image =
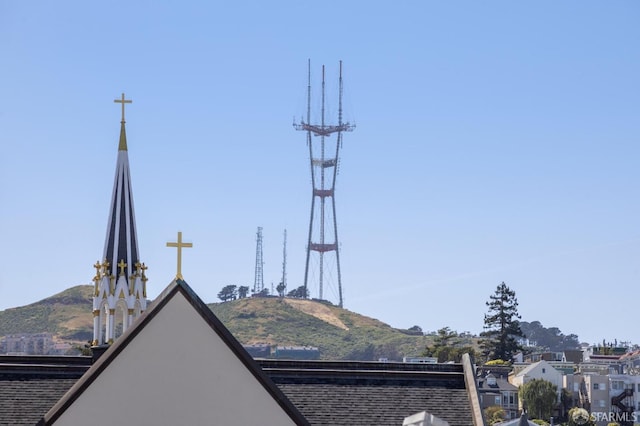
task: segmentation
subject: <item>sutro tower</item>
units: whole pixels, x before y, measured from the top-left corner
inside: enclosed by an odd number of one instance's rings
[[[342,99],[343,91],[342,68],[342,61],[340,61],[337,125],[327,124],[325,113],[325,66],[322,67],[321,110],[320,123],[316,124],[311,124],[311,69],[309,60],[308,71],[307,104],[307,117],[300,124],[294,123],[295,130],[307,131],[307,144],[309,152],[312,186],[312,198],[304,281],[304,287],[307,295],[309,280],[309,266],[312,253],[318,260],[317,280],[318,286],[318,298],[324,299],[324,280],[332,275],[334,264],[325,259],[325,255],[335,254],[335,269],[337,281],[339,306],[343,307],[343,300],[339,254],[338,234],[335,201],[335,187],[339,161],[339,151],[342,144],[342,132],[354,130],[355,125],[343,122]],[[335,138],[329,139],[332,134],[336,134]]]

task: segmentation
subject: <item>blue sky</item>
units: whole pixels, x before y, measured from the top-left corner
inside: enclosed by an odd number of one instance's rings
[[[447,326],[459,331],[481,332],[486,301],[502,280],[517,292],[523,321],[537,320],[592,343],[615,338],[640,343],[637,324],[640,295],[640,174],[638,170],[640,125],[640,5],[634,1],[440,2],[123,2],[104,3],[70,2],[0,2],[1,73],[0,142],[4,154],[0,175],[0,309],[31,303],[74,285],[90,283],[94,264],[102,255],[116,156],[121,108],[112,102],[124,92],[134,103],[127,107],[127,133],[141,257],[148,267],[150,297],[157,295],[175,276],[175,250],[164,247],[179,231],[195,246],[184,253],[183,276],[205,301],[213,302],[224,284],[253,285],[256,227],[263,226],[265,284],[278,283],[281,273],[283,229],[288,231],[288,288],[302,284],[311,190],[305,135],[292,129],[292,118],[304,115],[308,58],[311,62],[314,86],[325,63],[330,108],[334,114],[338,61],[344,62],[344,116],[358,127],[345,135],[336,192],[345,307],[398,327],[417,325],[428,331]]]

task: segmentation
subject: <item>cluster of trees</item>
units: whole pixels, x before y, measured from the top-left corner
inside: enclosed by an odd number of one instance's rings
[[[527,322],[521,321],[517,310],[518,302],[515,292],[503,282],[496,289],[494,293],[486,303],[489,312],[484,317],[484,330],[481,334],[482,339],[480,343],[482,350],[482,354],[486,360],[493,360],[500,359],[510,362],[514,354],[523,350],[520,342],[523,337],[536,342],[536,347],[552,351],[559,351],[567,349],[578,349],[580,345],[577,334],[564,335],[557,327],[545,328],[539,321]]]
[[[224,302],[238,299],[246,298],[249,291],[249,286],[244,286],[228,285],[224,286],[218,294],[218,298]]]
[[[515,292],[502,281],[486,303],[489,312],[484,317],[484,330],[480,335],[480,353],[476,352],[472,342],[465,339],[466,333],[460,334],[447,327],[438,330],[432,344],[425,349],[422,356],[430,356],[437,357],[439,362],[459,362],[463,353],[467,352],[475,357],[479,356],[484,362],[501,360],[505,363],[510,363],[514,355],[523,349],[519,342],[525,337],[537,341],[539,346],[552,350],[573,349],[579,347],[578,335],[572,334],[565,336],[557,327],[546,328],[538,321],[530,322],[521,322],[518,312],[518,302]],[[409,331],[422,329],[417,326],[413,326]]]
[[[462,356],[465,353],[475,354],[474,348],[470,345],[466,339],[459,335],[456,331],[452,331],[449,327],[445,327],[438,330],[432,344],[426,348],[422,355],[430,357],[436,357],[440,363],[452,361],[455,362],[461,362]]]
[[[556,327],[545,328],[539,321],[528,322],[522,321],[520,323],[520,327],[524,335],[531,341],[535,342],[535,345],[550,351],[560,351],[568,349],[577,349],[580,347],[580,343],[576,334],[565,335]]]
[[[217,296],[221,301],[225,302],[248,297],[250,288],[247,286],[225,285],[219,292]],[[287,297],[304,299],[309,298],[309,294],[308,290],[305,286],[301,286],[290,291],[285,295],[284,292],[286,287],[281,283],[276,287],[279,297]],[[256,297],[268,297],[270,292],[265,288],[258,292],[252,295]]]

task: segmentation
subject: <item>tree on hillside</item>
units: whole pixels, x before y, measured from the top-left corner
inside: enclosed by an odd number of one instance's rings
[[[543,379],[534,379],[520,386],[518,391],[519,397],[523,403],[523,407],[528,411],[530,417],[547,421],[549,421],[557,402],[557,387],[552,383]]]
[[[254,297],[265,297],[269,296],[269,289],[265,287],[260,291],[256,293],[254,293]]]
[[[468,353],[475,357],[475,351],[472,346],[463,345],[458,333],[452,330],[448,327],[445,327],[438,330],[432,345],[426,347],[423,356],[436,357],[439,363],[450,362],[461,362],[462,356],[464,353]]]
[[[525,337],[531,341],[533,341],[537,347],[545,348],[551,351],[562,351],[568,349],[578,349],[580,346],[578,336],[574,334],[565,335],[556,327],[545,328],[539,321],[534,321],[530,322],[520,321],[520,327]]]
[[[286,285],[282,282],[280,282],[276,288],[276,290],[278,293],[279,297],[284,297],[285,295]]]
[[[305,299],[309,297],[308,289],[305,288],[305,286],[301,286],[297,288],[292,290],[288,293],[287,292],[287,297],[298,298]]]
[[[511,361],[512,357],[517,351],[521,349],[516,338],[519,337],[524,337],[519,325],[520,316],[517,311],[518,303],[515,293],[503,281],[496,289],[494,295],[490,295],[490,299],[486,304],[489,309],[489,313],[484,316],[484,327],[485,331],[481,333],[482,340],[481,345],[489,359],[501,359],[507,361]]]
[[[247,297],[249,291],[249,287],[247,286],[239,286],[238,289],[238,298],[242,299]]]
[[[423,333],[423,331],[421,327],[417,325],[415,325],[407,329],[410,331],[412,331],[418,333]]]
[[[235,300],[237,296],[237,286],[233,285],[228,285],[224,287],[223,287],[221,291],[217,294],[218,298],[224,302],[231,300]]]

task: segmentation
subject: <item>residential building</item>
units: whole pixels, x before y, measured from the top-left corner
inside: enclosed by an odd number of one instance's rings
[[[512,384],[505,378],[501,377],[496,377],[493,373],[489,373],[483,377],[477,379],[477,386],[480,400],[480,404],[483,410],[492,406],[499,406],[504,410],[506,419],[514,419],[518,417],[519,413],[518,388]]]

